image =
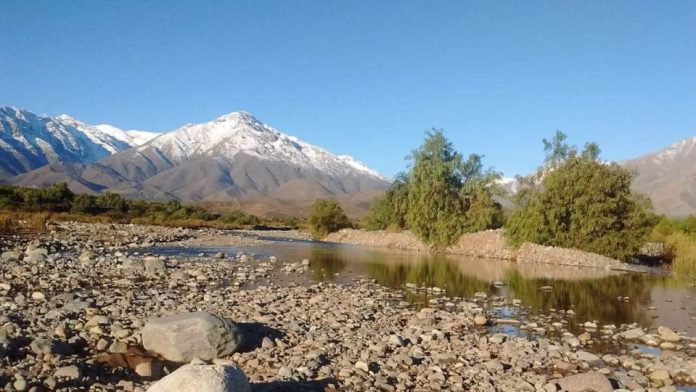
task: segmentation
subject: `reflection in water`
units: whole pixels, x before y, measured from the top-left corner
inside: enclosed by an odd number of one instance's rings
[[[696,322],[690,320],[696,314],[696,289],[671,277],[632,273],[622,273],[593,269],[535,264],[520,264],[502,261],[377,249],[341,244],[279,241],[261,248],[156,248],[146,250],[153,253],[173,255],[182,253],[191,256],[204,252],[210,254],[220,251],[231,254],[241,251],[255,254],[262,258],[275,254],[281,262],[298,262],[305,258],[310,260],[308,279],[315,281],[336,281],[347,284],[353,277],[362,276],[372,278],[382,285],[394,288],[402,288],[407,284],[445,289],[444,295],[471,298],[477,292],[485,292],[489,295],[520,299],[527,309],[543,311],[572,309],[576,314],[571,320],[581,323],[589,320],[617,324],[637,322],[644,326],[668,325],[676,329],[685,330],[691,335],[696,335]],[[408,300],[414,303],[427,304],[427,293],[420,291],[416,293],[406,290]],[[553,287],[551,291],[540,290],[544,285]],[[503,286],[492,285],[496,281],[504,282]],[[617,297],[628,297],[628,301],[618,300]],[[651,311],[648,306],[657,306]]]

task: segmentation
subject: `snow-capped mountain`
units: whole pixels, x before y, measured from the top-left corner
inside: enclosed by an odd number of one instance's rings
[[[347,155],[336,156],[321,148],[302,141],[295,137],[287,135],[259,121],[251,114],[244,112],[234,112],[202,124],[189,124],[154,139],[138,148],[138,152],[156,151],[171,160],[179,162],[201,157],[233,159],[238,153],[261,159],[282,162],[298,167],[311,168],[332,175],[347,175],[357,172],[383,179],[381,175],[364,164]]]
[[[656,152],[619,163],[637,171],[637,176],[633,183],[635,189],[648,195],[651,199],[657,212],[678,216],[696,214],[696,136],[676,143]]]
[[[79,121],[67,115],[53,117],[38,115],[27,110],[14,107],[0,107],[0,179],[23,173],[52,163],[61,162],[90,163],[144,142],[148,135],[157,135],[136,131],[124,131],[111,126],[93,126]]]
[[[96,192],[106,190],[116,191],[131,197],[164,198],[176,198],[182,200],[226,200],[265,197],[275,200],[312,200],[316,198],[362,193],[386,188],[388,181],[378,173],[350,156],[332,154],[328,151],[283,133],[265,124],[247,112],[234,112],[201,124],[188,124],[154,138],[141,145],[114,154],[88,165],[75,165],[55,164],[44,167],[13,179],[14,184],[41,186],[58,181],[66,181],[74,190]]]

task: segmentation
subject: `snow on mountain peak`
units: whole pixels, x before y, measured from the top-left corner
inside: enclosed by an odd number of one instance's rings
[[[332,175],[344,175],[358,172],[382,179],[385,177],[349,156],[336,156],[326,150],[302,141],[295,137],[283,133],[263,123],[248,112],[231,112],[203,124],[188,124],[168,133],[162,135],[139,147],[140,152],[151,147],[163,152],[176,160],[185,160],[202,156],[233,159],[235,155],[242,153],[268,160],[283,161],[298,167],[313,168]]]
[[[653,156],[652,161],[657,164],[664,164],[671,163],[675,160],[682,156],[690,154],[692,151],[696,151],[696,137],[692,137],[681,141],[671,145],[664,149],[658,152]]]

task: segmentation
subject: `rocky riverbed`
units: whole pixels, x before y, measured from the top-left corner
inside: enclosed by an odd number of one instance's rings
[[[573,320],[584,324],[584,333],[571,334],[568,326],[574,315],[572,309],[555,309],[553,313],[519,321],[497,313],[502,305],[524,310],[524,303],[477,294],[470,298],[451,297],[441,291],[423,307],[415,307],[405,300],[409,291],[441,289],[408,286],[402,290],[388,289],[370,280],[357,278],[349,284],[297,284],[308,271],[309,261],[289,261],[246,254],[211,254],[191,259],[135,254],[133,249],[167,243],[199,240],[204,236],[227,236],[228,240],[262,245],[262,239],[222,232],[127,225],[62,224],[38,238],[0,237],[0,385],[5,391],[90,390],[161,391],[165,390],[346,391],[468,390],[477,391],[674,391],[676,386],[696,385],[696,340],[664,327],[649,331],[634,325],[601,325],[593,320]],[[502,334],[510,324],[523,334]]]

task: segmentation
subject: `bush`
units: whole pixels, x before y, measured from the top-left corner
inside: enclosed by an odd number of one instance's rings
[[[644,242],[654,224],[649,201],[646,197],[632,193],[631,186],[633,175],[630,171],[616,164],[609,164],[599,161],[597,145],[589,144],[581,154],[575,148],[564,145],[565,135],[558,132],[553,142],[545,142],[547,153],[546,165],[535,175],[541,182],[520,192],[516,197],[517,207],[511,214],[506,224],[506,233],[511,244],[517,246],[524,242],[578,249],[596,253],[622,260],[626,260],[635,255]]]
[[[466,232],[473,232],[496,227],[502,223],[502,206],[493,200],[493,196],[498,190],[497,181],[500,177],[499,173],[483,169],[482,156],[472,153],[465,161],[461,154],[456,151],[440,130],[434,130],[427,135],[423,145],[412,154],[413,167],[410,173],[407,187],[408,201],[406,216],[407,225],[421,240],[436,247],[444,247],[455,242]]]
[[[238,226],[238,227],[247,226],[252,226],[260,224],[260,219],[254,215],[247,214],[240,210],[233,210],[226,213],[218,219],[222,221],[222,222]]]
[[[326,235],[344,228],[351,227],[351,224],[340,205],[334,200],[316,199],[312,207],[312,212],[308,220],[309,229],[314,239],[323,239]]]
[[[400,173],[395,178],[383,198],[379,198],[372,203],[369,214],[366,218],[365,226],[369,230],[384,230],[390,227],[393,229],[402,229],[406,228],[406,216],[408,204],[408,175],[405,173]]]

